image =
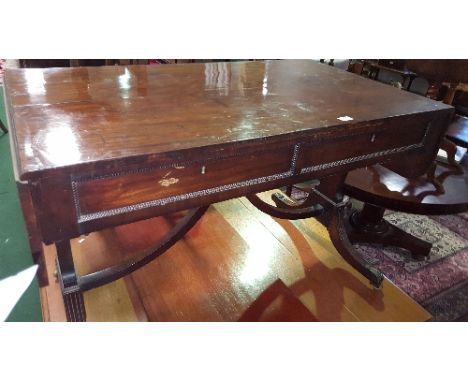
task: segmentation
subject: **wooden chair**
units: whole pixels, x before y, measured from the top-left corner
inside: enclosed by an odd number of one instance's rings
[[[404,248],[410,251],[413,256],[417,258],[428,256],[432,245],[405,232],[383,219],[384,214],[386,209],[409,213],[428,215],[453,214],[468,211],[468,159],[466,154],[464,160],[457,166],[435,161],[429,175],[416,179],[405,178],[379,165],[353,171],[348,174],[345,185],[345,192],[350,196],[365,203],[362,211],[355,211],[351,217],[349,235],[350,241],[354,243],[361,242],[376,243]],[[406,67],[429,80],[432,87],[440,87],[444,82],[448,82],[449,86],[444,98],[445,103],[451,104],[456,89],[459,82],[468,82],[468,60],[407,60]],[[454,144],[466,146],[466,138],[468,130],[467,119],[457,116],[447,130],[448,136],[442,143],[442,147],[449,151],[453,150]]]

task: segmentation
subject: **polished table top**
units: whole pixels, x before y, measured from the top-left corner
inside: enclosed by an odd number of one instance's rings
[[[320,129],[341,130],[352,124],[448,108],[444,104],[351,74],[326,65],[304,60],[283,60],[279,61],[170,65],[129,66],[33,69],[9,69],[6,74],[5,83],[10,122],[13,127],[17,166],[20,179],[36,178],[54,170],[73,167],[84,171],[89,167],[124,158],[143,158],[180,150],[226,145],[251,140],[268,139],[289,134],[293,135]]]

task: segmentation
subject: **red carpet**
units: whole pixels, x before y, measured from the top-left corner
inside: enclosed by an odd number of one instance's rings
[[[370,245],[355,245],[356,249],[371,263],[385,274],[390,280],[423,306],[433,315],[435,321],[468,321],[468,213],[456,215],[438,216],[431,217],[398,213],[390,213],[385,218],[404,230],[433,243],[429,258],[423,261],[413,261],[408,252],[402,249]]]

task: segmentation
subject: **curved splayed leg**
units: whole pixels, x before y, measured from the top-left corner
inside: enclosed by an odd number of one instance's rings
[[[247,199],[257,208],[263,212],[274,217],[291,220],[303,219],[318,216],[322,214],[324,210],[322,205],[318,204],[312,204],[308,202],[309,198],[303,203],[299,204],[289,200],[281,194],[277,193],[272,198],[276,205],[276,206],[267,203],[255,194],[247,196]]]
[[[185,217],[178,223],[161,239],[151,248],[143,253],[130,260],[117,265],[100,270],[80,277],[78,283],[81,291],[84,291],[101,286],[116,280],[132,272],[148,263],[164,253],[170,248],[190,230],[194,226],[207,210],[209,206],[203,206],[189,211]]]
[[[296,202],[292,199],[280,193],[272,194],[272,199],[276,206],[267,203],[255,194],[247,197],[250,202],[261,211],[275,217],[288,220],[303,219],[313,217],[317,217],[328,229],[332,243],[343,258],[347,262],[369,280],[372,285],[377,288],[381,287],[384,277],[382,273],[377,269],[371,266],[356,252],[348,238],[346,226],[348,220],[348,212],[350,209],[350,203],[347,198],[337,198],[342,201],[336,202],[326,195],[314,188],[304,189],[298,187],[301,191],[309,193],[307,197],[302,203]],[[321,203],[316,202],[320,199]]]
[[[371,266],[363,259],[358,255],[349,240],[346,227],[346,222],[348,222],[348,211],[350,210],[349,206],[342,206],[344,207],[331,209],[329,221],[327,225],[331,240],[333,244],[341,256],[352,266],[368,279],[373,286],[377,288],[381,287],[384,277],[382,273],[377,269]]]

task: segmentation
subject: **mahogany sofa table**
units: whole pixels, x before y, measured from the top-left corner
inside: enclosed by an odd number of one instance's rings
[[[415,177],[424,173],[434,158],[453,111],[452,107],[325,65],[308,61],[285,60],[278,61],[150,66],[19,69],[7,70],[5,78],[5,96],[11,134],[13,159],[17,181],[30,188],[36,216],[44,244],[56,244],[58,274],[69,322],[86,320],[83,292],[125,276],[163,253],[193,226],[210,204],[232,198],[247,196],[254,205],[273,216],[290,219],[317,217],[327,226],[333,242],[340,255],[378,287],[384,276],[354,253],[346,235],[346,225],[350,204],[342,194],[342,186],[348,170],[379,163],[406,177]],[[86,275],[78,275],[74,266],[69,239],[98,230],[187,209],[187,215],[152,248],[129,261]],[[298,203],[277,195],[270,204],[259,198],[255,193],[316,179],[305,202]]]

